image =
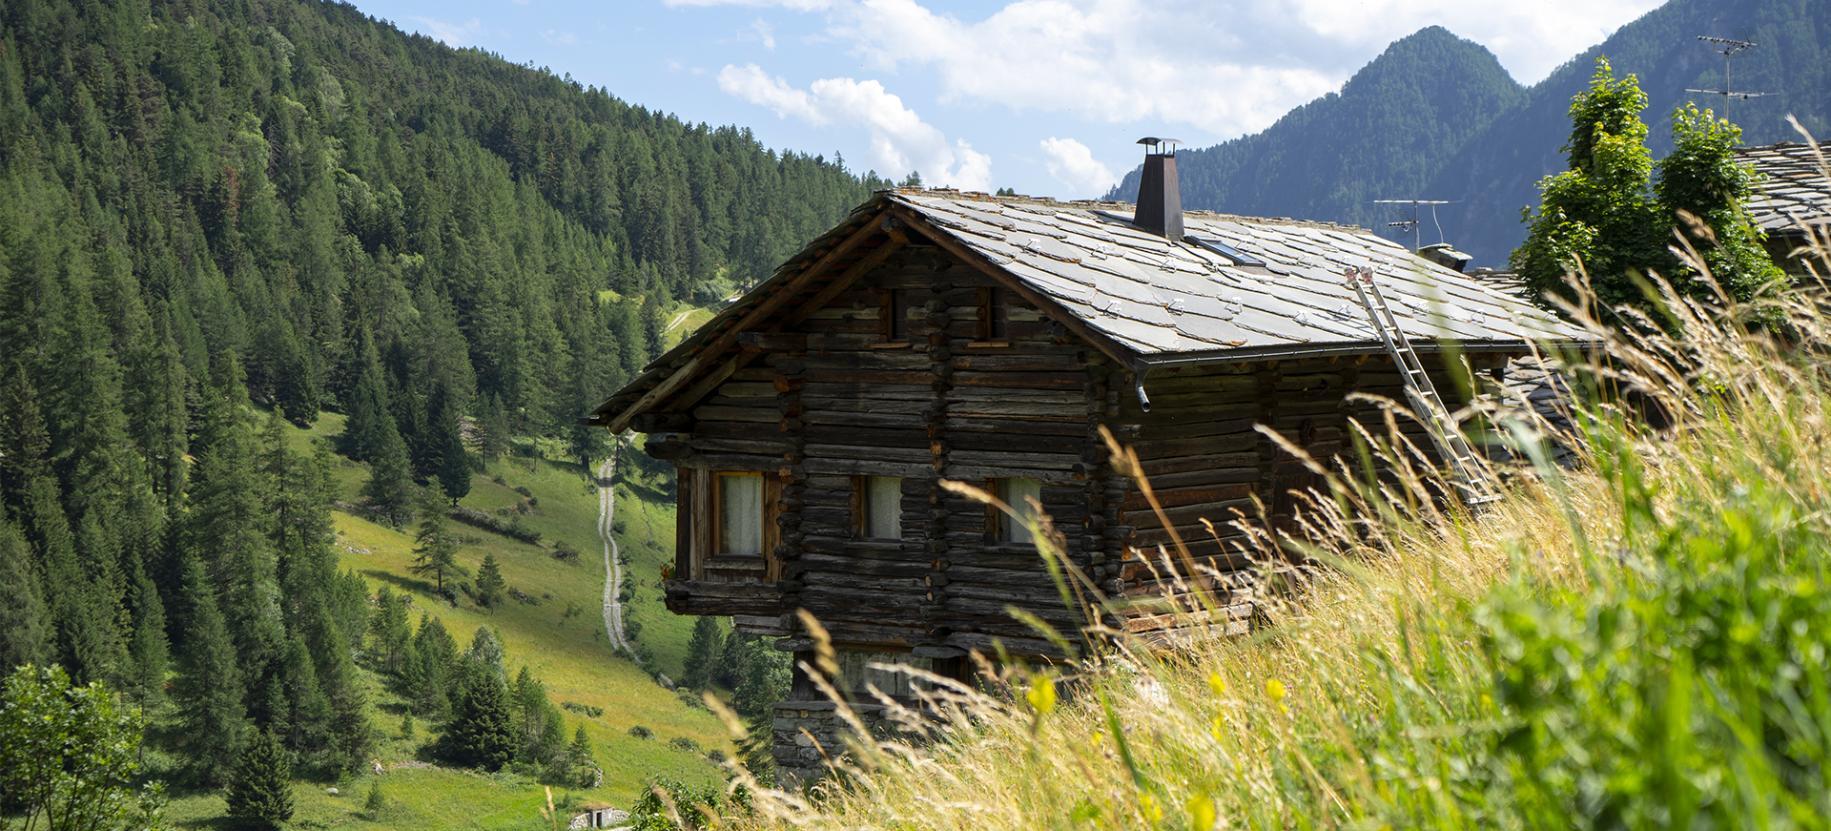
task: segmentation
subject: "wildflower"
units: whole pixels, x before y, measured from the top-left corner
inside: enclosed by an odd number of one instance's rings
[[[1140,808],[1148,824],[1155,825],[1161,822],[1164,816],[1164,811],[1153,794],[1149,792],[1141,792],[1139,796]]]
[[[1211,719],[1210,730],[1211,734],[1216,741],[1223,741],[1225,721],[1222,715],[1217,714]]]
[[[1046,676],[1039,676],[1033,680],[1025,694],[1025,698],[1028,704],[1039,717],[1048,715],[1055,707],[1057,700],[1056,690],[1052,679]]]
[[[1289,715],[1289,707],[1283,703],[1287,693],[1284,684],[1276,678],[1265,681],[1265,692],[1280,714]]]
[[[1217,825],[1217,809],[1214,801],[1209,795],[1202,793],[1194,796],[1186,803],[1185,809],[1190,819],[1190,831],[1210,831]]]
[[[1218,672],[1211,672],[1207,679],[1209,688],[1214,695],[1218,697],[1224,695],[1226,691],[1226,682]]]

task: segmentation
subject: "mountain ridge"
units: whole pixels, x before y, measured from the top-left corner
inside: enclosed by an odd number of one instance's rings
[[[1669,113],[1687,100],[1717,106],[1714,97],[1687,94],[1685,88],[1721,88],[1722,58],[1692,39],[1705,34],[1754,40],[1762,45],[1737,55],[1732,82],[1737,89],[1770,92],[1768,96],[1734,103],[1731,113],[1751,145],[1799,138],[1784,118],[1793,112],[1814,135],[1831,134],[1831,22],[1812,12],[1813,0],[1672,0],[1623,26],[1599,43],[1571,57],[1540,82],[1516,90],[1499,113],[1465,108],[1476,115],[1446,123],[1439,112],[1405,105],[1406,97],[1432,88],[1416,46],[1433,45],[1457,59],[1450,66],[1481,67],[1492,53],[1435,25],[1398,40],[1335,92],[1304,104],[1260,132],[1180,154],[1184,205],[1238,213],[1284,215],[1378,227],[1383,221],[1406,218],[1370,204],[1374,198],[1432,198],[1450,201],[1439,213],[1448,241],[1476,256],[1477,264],[1499,266],[1524,235],[1521,210],[1537,204],[1537,181],[1565,167],[1561,148],[1569,131],[1568,101],[1587,84],[1597,55],[1608,55],[1618,74],[1636,73],[1649,97],[1650,144],[1657,155],[1670,148]],[[1401,141],[1311,142],[1294,133],[1299,127],[1328,136],[1350,135],[1358,123],[1347,116],[1357,111],[1378,111],[1382,125],[1400,124]],[[1136,168],[1107,197],[1129,199],[1136,193]],[[1467,85],[1479,93],[1488,93],[1496,82],[1483,70]],[[1387,87],[1358,84],[1377,68]],[[1404,159],[1376,148],[1412,148]],[[1340,175],[1340,181],[1319,182],[1325,172]],[[1457,56],[1448,41],[1466,45]],[[1399,116],[1421,115],[1412,126]]]

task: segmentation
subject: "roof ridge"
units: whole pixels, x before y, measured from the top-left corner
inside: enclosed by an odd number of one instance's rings
[[[1084,210],[1105,210],[1122,209],[1128,212],[1136,211],[1135,203],[1112,200],[1064,200],[1047,197],[1018,194],[1001,195],[943,187],[916,187],[900,186],[877,191],[881,194],[909,195],[958,199],[1002,204],[1017,203]],[[1377,236],[1372,229],[1358,225],[1322,220],[1275,216],[1259,216],[1202,209],[1184,210],[1184,216],[1274,225],[1326,229]]]

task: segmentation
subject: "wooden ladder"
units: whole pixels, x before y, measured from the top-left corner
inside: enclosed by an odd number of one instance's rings
[[[1368,267],[1346,269],[1343,275],[1355,291],[1368,316],[1372,328],[1399,369],[1407,398],[1424,423],[1432,441],[1450,466],[1451,480],[1465,504],[1474,509],[1501,499],[1484,465],[1478,460],[1456,421],[1444,403],[1405,333],[1373,279],[1373,271]]]

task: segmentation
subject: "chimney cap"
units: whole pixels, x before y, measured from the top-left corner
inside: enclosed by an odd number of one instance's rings
[[[1154,149],[1146,152],[1167,153],[1175,153],[1175,145],[1182,143],[1182,140],[1175,138],[1147,136],[1139,139],[1136,143],[1143,145],[1152,145]],[[1167,152],[1162,146],[1169,145]]]

